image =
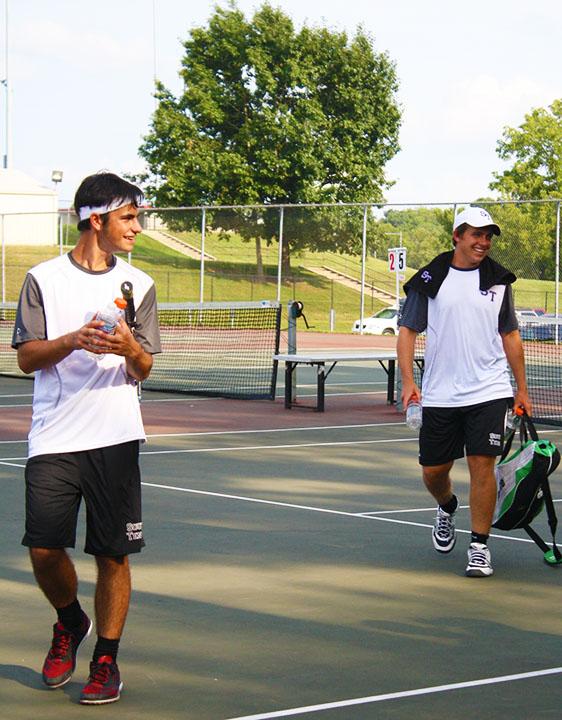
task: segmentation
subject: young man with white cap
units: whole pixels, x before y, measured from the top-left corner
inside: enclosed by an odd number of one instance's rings
[[[150,277],[114,254],[130,252],[139,233],[138,208],[143,196],[137,187],[117,176],[106,172],[86,177],[76,193],[74,205],[79,221],[80,238],[72,252],[40,264],[28,271],[20,296],[12,345],[17,349],[19,367],[26,373],[35,372],[33,412],[26,469],[26,527],[23,544],[28,546],[35,578],[57,614],[52,643],[42,669],[43,682],[51,689],[67,684],[75,670],[77,649],[90,633],[93,624],[79,603],[77,571],[66,549],[74,547],[79,506],[84,497],[87,513],[85,552],[96,556],[95,614],[97,638],[88,680],[79,698],[82,704],[100,704],[118,701],[122,685],[116,659],[120,639],[128,610],[131,588],[128,554],[139,552],[144,544],[141,514],[140,477],[138,464],[139,444],[145,437],[135,385],[150,374],[154,353],[161,352],[154,283]],[[125,281],[133,285],[137,308],[134,334],[122,318],[111,335],[100,329],[105,324],[94,316],[119,296]]]
[[[450,472],[455,460],[466,455],[470,478],[471,539],[465,575],[472,577],[486,577],[493,574],[490,551],[487,546],[496,499],[495,460],[502,453],[506,415],[509,406],[522,407],[531,416],[531,407],[526,384],[523,348],[515,314],[511,285],[516,279],[514,275],[489,257],[493,235],[500,235],[500,228],[484,208],[470,206],[455,217],[453,227],[454,250],[440,254],[413,276],[404,286],[407,296],[399,322],[398,359],[402,377],[402,401],[405,408],[413,400],[422,401],[423,408],[419,444],[424,483],[438,504],[437,515],[432,534],[433,546],[438,553],[449,553],[455,545],[455,515],[459,502],[453,492]],[[424,331],[426,335],[425,359],[422,392],[414,382],[413,371],[414,346],[417,334]],[[517,388],[514,398],[509,373],[511,367]]]

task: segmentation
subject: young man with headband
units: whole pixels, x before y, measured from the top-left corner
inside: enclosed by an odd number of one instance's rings
[[[423,416],[419,445],[424,484],[439,505],[432,535],[434,549],[440,553],[450,553],[455,545],[455,515],[459,502],[453,492],[450,472],[455,460],[466,455],[470,477],[470,502],[472,534],[468,552],[467,577],[485,577],[493,574],[490,552],[487,545],[496,501],[495,462],[503,448],[506,413],[512,403],[532,415],[526,384],[523,349],[514,309],[511,285],[516,279],[513,274],[488,257],[494,235],[500,235],[500,229],[486,210],[478,207],[469,207],[455,217],[453,227],[454,251],[441,254],[416,273],[404,286],[407,296],[399,322],[398,359],[402,377],[402,401],[405,408],[413,399],[422,400]],[[421,393],[413,378],[414,345],[417,334],[426,330],[425,366]],[[508,367],[512,370],[517,387],[514,399]]]
[[[28,547],[36,581],[57,614],[52,643],[43,667],[43,679],[48,688],[58,688],[69,681],[75,668],[77,649],[90,633],[93,624],[79,603],[77,573],[66,548],[74,548],[79,505],[84,497],[87,513],[85,552],[96,556],[95,616],[97,637],[88,680],[79,698],[82,704],[101,704],[119,700],[122,685],[116,660],[120,639],[128,610],[131,587],[128,554],[139,552],[144,544],[141,514],[140,477],[138,464],[139,442],[145,439],[136,386],[150,374],[154,353],[161,352],[154,285],[150,277],[114,254],[130,252],[141,229],[137,216],[142,194],[138,188],[112,173],[98,173],[83,180],[73,202],[78,217],[79,241],[70,253],[42,263],[28,271],[21,291],[12,344],[17,350],[19,367],[26,373],[35,372],[33,412],[26,469],[26,529],[22,543]],[[133,284],[137,306],[135,334],[121,319],[112,335],[102,331],[103,322],[95,319],[96,313],[121,295],[121,284],[126,281]]]

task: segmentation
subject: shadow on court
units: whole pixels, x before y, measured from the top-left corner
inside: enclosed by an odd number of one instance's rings
[[[0,443],[0,477],[3,501],[0,507],[0,584],[4,621],[0,634],[0,693],[4,718],[74,719],[83,713],[97,712],[111,718],[222,720],[244,717],[294,717],[345,720],[371,719],[426,720],[440,714],[450,720],[529,720],[560,717],[561,569],[544,566],[538,549],[520,534],[506,534],[491,541],[496,575],[477,581],[463,577],[470,524],[466,508],[459,513],[457,548],[447,557],[436,556],[429,537],[434,511],[419,478],[416,440],[396,412],[371,395],[357,396],[358,385],[339,388],[340,380],[364,378],[367,393],[374,390],[372,372],[345,369],[331,379],[334,395],[327,397],[326,414],[283,409],[282,404],[159,397],[152,393],[143,407],[150,439],[142,449],[143,493],[147,548],[133,559],[133,598],[119,659],[125,686],[121,702],[96,712],[76,705],[94,643],[91,637],[79,656],[76,674],[63,690],[43,690],[39,671],[49,643],[53,616],[35,584],[21,540],[25,444]],[[81,580],[80,595],[86,610],[93,612],[94,561],[83,554],[83,512],[80,536],[73,554]],[[466,466],[460,462],[454,476],[464,505],[468,491]],[[555,475],[554,496],[560,499],[560,483]],[[3,409],[3,423],[9,424],[10,407]],[[558,429],[548,437],[560,442]],[[13,434],[0,440],[19,440]]]

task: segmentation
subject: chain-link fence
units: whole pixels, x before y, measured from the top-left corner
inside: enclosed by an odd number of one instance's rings
[[[277,300],[284,305],[293,298],[303,302],[306,319],[313,330],[351,332],[355,322],[397,303],[397,279],[400,293],[404,280],[439,252],[452,248],[451,231],[453,217],[466,203],[434,205],[313,205],[143,209],[140,216],[144,231],[138,239],[130,260],[154,277],[160,302],[246,301]],[[494,240],[493,256],[518,275],[514,288],[516,307],[540,314],[559,316],[559,283],[560,201],[542,202],[483,202],[502,229],[502,235]],[[38,262],[71,249],[77,241],[76,216],[68,209],[57,215],[45,213],[0,214],[2,250],[1,302],[16,301],[26,271]],[[388,249],[397,247],[406,248],[406,267],[397,274],[389,270]]]

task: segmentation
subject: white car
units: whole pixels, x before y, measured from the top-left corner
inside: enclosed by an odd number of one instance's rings
[[[388,307],[369,317],[364,318],[362,328],[363,334],[385,335],[396,335],[398,331],[397,323],[398,317],[398,312],[396,308]],[[360,320],[356,320],[352,329],[353,333],[361,333],[361,324]]]

